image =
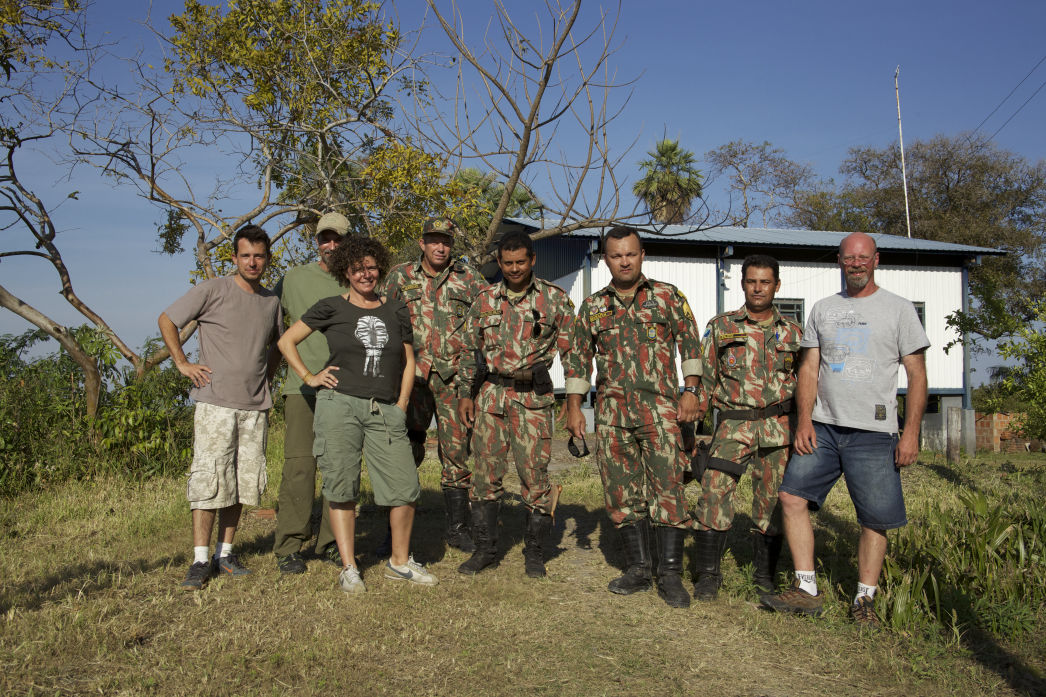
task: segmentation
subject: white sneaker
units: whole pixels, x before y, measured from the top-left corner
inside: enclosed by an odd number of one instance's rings
[[[396,566],[391,563],[391,560],[387,561],[385,566],[384,577],[393,580],[405,580],[415,584],[431,586],[438,584],[438,579],[426,569],[423,565],[416,562],[411,554],[408,558],[407,564],[403,566]]]
[[[349,567],[344,567],[339,576],[339,588],[344,592],[352,594],[361,594],[367,591],[357,568],[351,566]]]

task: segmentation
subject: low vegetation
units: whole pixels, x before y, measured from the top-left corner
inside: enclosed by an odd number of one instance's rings
[[[415,535],[415,552],[442,580],[435,589],[403,586],[381,579],[379,561],[370,554],[384,532],[384,517],[364,495],[358,543],[368,594],[350,598],[336,591],[336,569],[313,559],[305,576],[280,577],[271,554],[274,521],[255,512],[246,515],[238,540],[241,557],[254,571],[248,578],[216,580],[201,593],[178,590],[189,560],[189,526],[182,474],[132,478],[107,472],[39,487],[0,500],[0,623],[0,691],[4,694],[241,694],[536,694],[897,695],[1042,694],[1046,685],[1042,491],[1046,482],[1046,459],[1041,455],[980,457],[952,468],[928,453],[904,474],[911,524],[891,537],[889,564],[878,604],[887,626],[879,632],[860,631],[845,618],[854,583],[856,524],[844,487],[837,487],[816,519],[819,567],[829,599],[827,615],[819,620],[773,615],[760,609],[751,583],[746,515],[739,514],[725,563],[726,582],[719,601],[672,611],[652,592],[624,598],[604,591],[623,560],[603,510],[601,487],[592,462],[555,472],[564,488],[553,537],[557,547],[547,580],[525,579],[520,551],[523,513],[516,499],[502,509],[501,567],[468,579],[454,571],[465,556],[441,544],[442,507],[437,464],[430,458],[422,467],[424,488]],[[270,440],[270,486],[262,508],[274,506],[282,460],[280,428]]]

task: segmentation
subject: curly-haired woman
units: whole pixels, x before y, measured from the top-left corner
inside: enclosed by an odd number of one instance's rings
[[[310,386],[317,388],[313,451],[323,478],[323,493],[329,503],[331,526],[344,566],[338,580],[342,591],[359,594],[366,590],[355,562],[355,508],[359,493],[362,463],[365,458],[377,505],[390,507],[392,552],[383,572],[386,578],[434,586],[438,580],[409,554],[409,543],[420,486],[405,426],[405,410],[413,384],[415,367],[409,311],[401,301],[384,301],[375,291],[388,266],[389,254],[379,241],[369,238],[346,238],[335,251],[328,266],[331,274],[348,290],[344,294],[320,300],[284,333],[278,344],[289,365]],[[296,345],[316,330],[324,332],[331,354],[326,368],[314,375],[308,371],[298,353]]]

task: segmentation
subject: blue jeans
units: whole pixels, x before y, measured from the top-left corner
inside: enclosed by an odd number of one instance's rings
[[[895,450],[898,440],[898,435],[837,426],[814,421],[817,445],[813,453],[807,455],[793,454],[786,469],[779,491],[791,494],[809,501],[814,509],[819,509],[840,475],[844,475],[849,494],[855,507],[859,524],[869,529],[884,530],[905,526],[907,522],[899,471],[895,463]]]

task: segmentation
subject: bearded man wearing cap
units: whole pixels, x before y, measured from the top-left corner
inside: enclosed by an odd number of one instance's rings
[[[313,454],[313,418],[315,407],[315,389],[304,384],[294,371],[288,371],[283,393],[286,427],[283,474],[279,494],[274,549],[279,570],[285,574],[302,574],[307,568],[301,552],[303,544],[311,538],[311,519],[315,494],[316,460]],[[350,228],[348,219],[340,213],[330,211],[320,218],[316,227],[317,261],[289,269],[274,289],[280,300],[286,326],[291,326],[320,299],[341,294],[344,290],[327,269],[330,257]],[[296,347],[309,371],[318,374],[326,365],[329,355],[328,343],[322,332],[314,332]],[[328,506],[325,501],[315,547],[317,556],[340,567],[341,561],[329,522]]]
[[[469,430],[457,413],[457,378],[466,330],[465,321],[473,300],[488,285],[480,273],[462,260],[453,260],[452,253],[454,238],[460,232],[455,223],[447,218],[432,218],[424,223],[419,244],[422,253],[418,260],[397,265],[386,276],[380,293],[388,298],[402,300],[409,309],[413,326],[416,367],[415,383],[407,410],[407,427],[417,465],[423,460],[427,428],[435,414],[437,426],[438,453],[441,464],[441,479],[448,519],[447,544],[470,554],[476,549],[469,533],[469,492],[471,476],[467,461],[469,453]]]

